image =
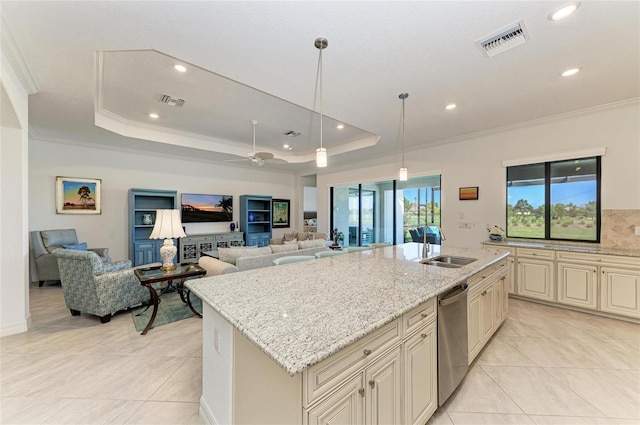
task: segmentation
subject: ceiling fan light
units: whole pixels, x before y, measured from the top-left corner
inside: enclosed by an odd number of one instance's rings
[[[407,181],[408,177],[408,169],[405,167],[403,167],[399,169],[399,181]]]
[[[317,149],[316,150],[316,163],[317,167],[321,168],[323,167],[327,167],[327,152],[326,148],[319,148]]]

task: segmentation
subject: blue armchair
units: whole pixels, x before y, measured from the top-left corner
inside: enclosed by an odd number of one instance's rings
[[[102,323],[108,323],[114,313],[139,305],[149,300],[149,292],[147,288],[143,287],[135,276],[131,261],[127,260],[105,263],[95,252],[64,249],[55,249],[54,254],[57,259],[62,289],[67,307],[74,317],[82,312],[99,316]]]
[[[441,237],[440,232],[437,226],[427,226],[427,241],[428,243],[440,245],[441,243]],[[424,243],[424,226],[413,229],[409,229],[410,234],[413,242]]]

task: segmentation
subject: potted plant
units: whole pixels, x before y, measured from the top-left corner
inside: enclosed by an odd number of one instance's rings
[[[504,238],[505,234],[505,230],[500,227],[496,225],[492,226],[494,227],[487,228],[488,233],[489,231],[489,236],[491,240],[497,241],[501,241]]]

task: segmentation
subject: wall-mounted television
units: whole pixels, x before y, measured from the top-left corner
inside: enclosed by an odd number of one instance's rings
[[[181,194],[181,201],[182,223],[213,222],[233,222],[233,196],[229,195],[193,194]]]

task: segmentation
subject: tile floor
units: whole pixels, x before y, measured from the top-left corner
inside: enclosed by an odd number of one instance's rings
[[[90,316],[72,317],[65,308],[60,286],[51,284],[39,289],[35,284],[30,290],[33,327],[26,333],[0,338],[0,424],[199,424],[198,403],[201,390],[201,320],[193,318],[153,329],[144,337],[135,331],[129,312],[116,315],[108,325],[101,325],[98,319]],[[454,424],[598,424],[640,424],[640,326],[624,322],[511,299],[510,316],[472,366],[461,386],[430,421],[429,425]]]

